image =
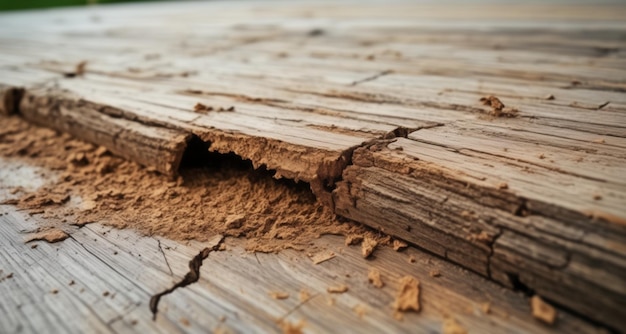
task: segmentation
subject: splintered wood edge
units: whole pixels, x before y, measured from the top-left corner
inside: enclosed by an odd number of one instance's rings
[[[23,88],[0,85],[0,115],[9,115],[17,113],[21,99],[24,93],[24,89]]]
[[[335,213],[401,238],[513,289],[528,288],[542,294],[547,298],[589,317],[619,328],[621,320],[619,302],[624,295],[618,272],[626,273],[626,265],[618,248],[612,248],[610,241],[604,246],[569,240],[568,235],[560,233],[559,228],[576,229],[583,233],[595,233],[605,229],[610,232],[617,227],[581,212],[576,212],[557,206],[546,206],[531,210],[534,220],[529,220],[517,212],[529,201],[501,188],[485,186],[479,182],[471,182],[443,166],[419,160],[400,151],[383,148],[359,148],[354,153],[351,166],[347,167],[334,192]],[[542,229],[536,224],[547,224]]]
[[[191,134],[179,130],[166,128],[118,117],[113,117],[101,112],[103,106],[80,99],[66,92],[54,90],[30,90],[25,92],[19,105],[19,111],[22,117],[30,122],[70,134],[82,140],[106,147],[113,153],[122,157],[158,171],[169,176],[176,176],[188,142],[191,138]]]

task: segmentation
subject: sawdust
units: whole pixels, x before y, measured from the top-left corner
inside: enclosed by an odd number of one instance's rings
[[[556,310],[552,306],[547,303],[539,296],[535,295],[530,300],[531,304],[531,308],[533,317],[545,323],[551,325],[555,323],[556,317]]]
[[[51,229],[36,233],[29,235],[25,241],[27,243],[34,241],[45,241],[49,243],[54,243],[62,241],[68,238],[70,236],[65,232],[61,230],[53,228]]]
[[[419,281],[411,276],[405,276],[401,278],[399,283],[400,285],[396,298],[395,302],[393,306],[395,311],[400,312],[413,311],[417,312],[420,310],[419,297]]]
[[[368,273],[368,280],[373,286],[377,288],[381,288],[384,287],[384,283],[381,278],[381,275],[379,270],[374,268],[371,268]]]
[[[254,170],[250,163],[232,155],[221,155],[202,152],[206,157],[201,161],[186,158],[180,177],[173,180],[134,163],[114,156],[105,149],[50,130],[32,125],[15,116],[1,118],[4,126],[0,129],[0,155],[6,158],[19,159],[28,165],[41,167],[59,176],[43,175],[50,182],[34,192],[22,191],[14,202],[19,208],[40,212],[45,222],[52,224],[65,219],[78,226],[97,221],[117,228],[133,228],[146,235],[160,235],[176,240],[190,240],[207,241],[216,234],[247,239],[246,247],[248,251],[275,252],[289,248],[300,250],[317,250],[310,241],[326,234],[349,236],[353,235],[364,236],[372,243],[380,237],[370,231],[349,221],[338,219],[330,209],[317,202],[307,184],[274,179],[270,171]]]

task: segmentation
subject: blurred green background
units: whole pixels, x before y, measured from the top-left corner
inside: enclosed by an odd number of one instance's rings
[[[142,1],[151,1],[149,0],[0,0],[0,11],[12,10],[27,9],[46,8],[66,6],[76,6],[92,4],[109,3],[131,2]]]

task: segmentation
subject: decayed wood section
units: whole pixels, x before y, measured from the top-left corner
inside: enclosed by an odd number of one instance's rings
[[[276,172],[276,176],[309,182],[314,193],[338,214],[383,230],[508,286],[534,292],[594,320],[624,331],[626,288],[626,114],[625,6],[621,5],[519,5],[376,3],[345,4],[213,2],[155,6],[145,5],[3,15],[0,36],[0,66],[4,113],[14,111],[16,92],[26,91],[19,109],[24,118],[108,147],[118,154],[166,173],[175,173],[187,141],[194,136],[208,143],[210,151],[233,153]],[[506,107],[502,110],[481,103],[481,97],[496,96]]]

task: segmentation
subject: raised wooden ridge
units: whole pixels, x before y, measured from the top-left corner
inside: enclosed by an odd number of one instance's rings
[[[606,4],[581,5],[529,4],[424,4],[398,1],[391,3],[232,3],[220,2],[122,6],[0,15],[0,89],[3,113],[19,112],[26,119],[107,147],[119,155],[173,176],[191,137],[210,143],[209,150],[236,154],[275,171],[277,176],[308,182],[319,199],[335,208],[338,214],[383,230],[508,286],[530,290],[590,318],[623,331],[626,272],[626,65],[625,52],[626,6]],[[504,114],[479,100],[493,95],[506,105]]]

